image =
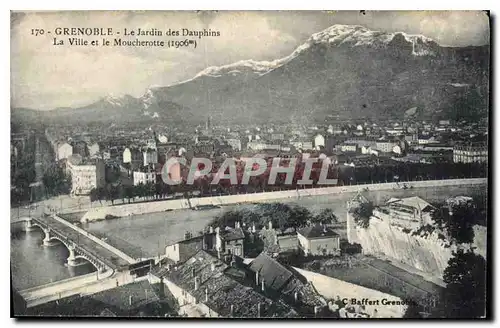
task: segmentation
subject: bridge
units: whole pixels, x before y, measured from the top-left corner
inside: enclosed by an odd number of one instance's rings
[[[111,289],[134,282],[134,281],[139,280],[128,272],[114,272],[110,269],[102,273],[96,272],[67,279],[23,290],[19,292],[25,301],[28,308],[76,295],[84,296],[94,294],[102,291]]]
[[[47,247],[54,245],[54,241],[58,240],[69,250],[69,256],[66,263],[70,266],[75,266],[79,265],[78,258],[84,259],[94,265],[100,271],[112,270],[119,271],[128,268],[129,265],[137,262],[137,260],[129,256],[121,251],[73,224],[61,218],[54,214],[44,214],[39,217],[32,217],[22,218],[25,222],[25,230],[28,232],[37,229],[41,229],[44,233],[43,245]]]
[[[69,252],[67,266],[79,266],[79,259],[83,259],[94,265],[97,271],[90,274],[75,277],[20,291],[21,296],[26,300],[28,308],[34,306],[74,295],[90,294],[132,282],[136,279],[132,273],[132,265],[141,261],[131,257],[81,228],[51,213],[36,217],[25,217],[19,220],[24,222],[24,228],[28,233],[40,228],[44,233],[43,245],[47,247],[54,246],[56,240],[65,245]]]

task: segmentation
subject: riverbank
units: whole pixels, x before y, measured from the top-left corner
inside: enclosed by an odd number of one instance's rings
[[[313,197],[318,196],[337,195],[347,193],[353,193],[367,191],[376,191],[393,190],[415,188],[469,185],[487,185],[487,179],[481,178],[476,179],[459,179],[416,181],[400,183],[388,183],[332,187],[293,190],[222,196],[181,199],[129,204],[101,207],[91,208],[81,217],[81,222],[89,222],[103,220],[107,217],[123,217],[176,210],[189,209],[196,207],[233,205],[272,201],[289,200]]]

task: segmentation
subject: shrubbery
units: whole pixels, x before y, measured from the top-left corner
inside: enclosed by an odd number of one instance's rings
[[[371,217],[373,213],[374,206],[372,202],[368,201],[369,202],[363,202],[361,203],[357,206],[350,209],[350,212],[352,215],[356,224],[361,227],[365,229],[369,227],[370,216]]]

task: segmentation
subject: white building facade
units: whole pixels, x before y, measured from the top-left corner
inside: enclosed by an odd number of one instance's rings
[[[133,174],[133,184],[135,185],[152,183],[156,183],[156,173],[154,172],[142,172],[134,171]]]
[[[97,160],[95,164],[75,165],[68,161],[67,168],[71,176],[72,185],[71,189],[71,193],[75,195],[88,195],[93,188],[105,187],[105,165],[103,161]]]

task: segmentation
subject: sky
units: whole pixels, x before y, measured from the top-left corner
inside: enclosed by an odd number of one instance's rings
[[[374,30],[426,35],[442,45],[451,46],[483,45],[489,43],[489,17],[482,11],[402,11],[398,12],[358,11],[332,11],[328,12],[312,11],[298,11],[198,12],[194,11],[174,12],[121,12],[17,12],[11,14],[11,106],[45,110],[61,107],[75,107],[87,105],[107,95],[120,96],[126,94],[139,98],[150,86],[164,86],[191,78],[208,66],[219,66],[246,59],[261,60],[274,60],[288,55],[313,34],[335,24],[361,25]],[[52,45],[54,35],[46,33],[42,36],[31,35],[34,28],[54,31],[56,27],[111,27],[116,30],[132,30],[153,28],[178,30],[185,28],[192,30],[201,30],[205,28],[220,32],[221,36],[198,39],[198,48],[139,48],[56,46]],[[161,38],[142,37],[141,39],[173,39],[165,36]],[[90,41],[94,37],[84,37]]]

